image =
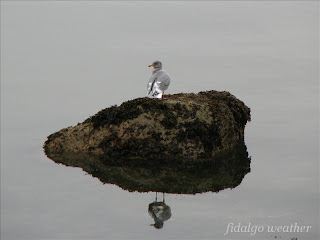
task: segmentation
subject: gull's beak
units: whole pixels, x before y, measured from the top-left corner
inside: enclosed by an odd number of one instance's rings
[[[148,67],[152,67],[153,65],[154,64],[150,64],[149,66],[148,64]]]

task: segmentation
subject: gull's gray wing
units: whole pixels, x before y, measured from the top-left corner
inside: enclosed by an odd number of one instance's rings
[[[158,71],[150,77],[150,78],[147,85],[147,94],[151,94],[150,93],[153,89],[155,83],[157,83],[158,86],[161,91],[164,91],[169,87],[170,83],[170,78],[168,74],[165,71],[161,70],[159,71]]]
[[[170,78],[168,74],[163,70],[161,70],[156,73],[157,77],[157,79],[156,80],[161,91],[165,91],[169,87],[170,83]]]

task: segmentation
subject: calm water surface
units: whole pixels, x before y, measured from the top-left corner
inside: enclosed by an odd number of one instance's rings
[[[317,227],[319,223],[318,106],[318,27],[319,3],[312,1],[252,2],[101,2],[77,2],[1,1],[1,240],[118,239],[302,239],[319,240]],[[65,127],[77,124],[103,108],[145,95],[146,83],[151,73],[146,66],[156,59],[160,59],[173,79],[168,93],[193,92],[212,89],[229,91],[247,104],[252,110],[252,121],[246,125],[245,140],[251,160],[251,171],[236,188],[193,195],[183,194],[165,194],[165,201],[173,214],[160,230],[149,225],[155,223],[148,212],[148,207],[155,199],[155,192],[140,193],[126,191],[115,185],[105,184],[87,174],[83,170],[56,164],[44,155],[42,146],[48,135]],[[268,226],[287,226],[295,223],[301,226],[313,226],[308,233],[271,233],[266,230]],[[229,223],[264,227],[264,231],[251,235],[247,233],[231,233],[225,234]]]

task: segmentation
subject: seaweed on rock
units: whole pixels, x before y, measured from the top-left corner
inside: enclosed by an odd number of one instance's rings
[[[244,139],[244,127],[250,119],[250,109],[241,101],[228,92],[207,91],[196,94],[181,93],[167,96],[167,100],[162,101],[157,99],[139,98],[125,102],[118,106],[112,106],[101,111],[74,127],[69,127],[49,136],[44,146],[46,153],[70,152],[87,153],[112,157],[125,157],[127,160],[148,157],[152,159],[180,159],[199,160],[205,158],[212,157],[222,150],[228,149]]]

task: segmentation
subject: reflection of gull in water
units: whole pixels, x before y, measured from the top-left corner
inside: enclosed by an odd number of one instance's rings
[[[152,75],[149,80],[147,87],[147,92],[148,96],[151,92],[152,94],[152,96],[161,99],[163,99],[163,95],[165,90],[169,87],[170,83],[170,78],[168,74],[163,70],[162,69],[162,63],[159,61],[154,61],[153,63],[148,66],[149,67],[153,66],[154,68],[153,72],[152,70]]]
[[[149,211],[150,216],[154,219],[155,223],[150,225],[158,229],[159,229],[163,228],[164,222],[165,221],[167,221],[171,216],[171,210],[169,206],[165,204],[164,196],[164,192],[163,195],[163,200],[162,202],[158,202],[157,199],[157,192],[155,201],[149,204],[148,213]]]

